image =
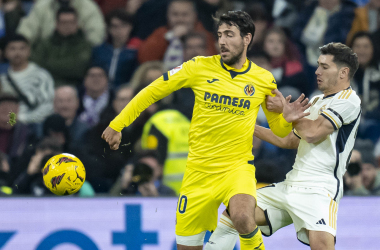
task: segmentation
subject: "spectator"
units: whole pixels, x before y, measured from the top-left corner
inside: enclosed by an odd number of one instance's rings
[[[65,119],[65,124],[68,128],[70,137],[71,147],[74,147],[83,143],[85,135],[89,128],[87,124],[79,120],[77,114],[79,107],[79,99],[77,90],[71,86],[62,86],[55,89],[54,107],[54,111]]]
[[[62,7],[68,7],[70,6],[75,9],[78,15],[78,23],[83,31],[86,38],[92,45],[98,45],[103,42],[105,35],[105,24],[104,19],[100,10],[96,3],[91,0],[45,0],[43,1],[37,1],[34,5],[29,15],[22,19],[18,28],[18,33],[23,34],[33,45],[38,44],[41,40],[45,40],[52,36],[55,30],[56,24],[56,12]]]
[[[376,164],[376,162],[372,154],[372,152],[366,152],[367,156],[365,158],[363,155],[362,165],[361,163],[362,179],[363,183],[366,189],[373,195],[380,195],[380,172]]]
[[[11,159],[21,156],[25,148],[28,144],[34,140],[33,138],[32,131],[28,127],[28,126],[17,120],[19,107],[19,100],[15,97],[11,96],[1,95],[0,98],[0,151],[6,154]],[[9,121],[10,119],[9,113],[13,111],[16,115],[16,124],[12,126]]]
[[[61,115],[57,114],[53,114],[49,116],[48,116],[44,122],[43,125],[43,138],[41,139],[48,138],[53,140],[61,146],[64,152],[69,153],[75,153],[73,152],[75,151],[70,148],[70,136],[68,128],[65,123],[65,120]]]
[[[76,86],[80,84],[91,59],[92,46],[86,39],[84,34],[78,26],[78,17],[74,8],[68,7],[63,7],[58,10],[56,17],[56,29],[50,38],[44,39],[37,45],[32,58],[35,62],[48,70],[53,76],[55,80],[56,86],[67,85]]]
[[[112,106],[114,110],[114,114],[115,116],[120,113],[131,100],[132,100],[134,92],[132,88],[130,86],[126,85],[121,85],[123,86],[120,86],[115,96],[115,98],[112,103]]]
[[[3,161],[5,156],[8,158],[8,162],[11,167],[7,172],[7,186],[11,186],[12,183],[17,176],[21,172],[14,171],[13,165],[16,163],[23,154],[28,145],[35,143],[36,139],[31,130],[28,126],[17,120],[17,118],[19,107],[19,100],[15,97],[11,96],[1,95],[0,98],[0,153],[4,153]],[[14,112],[16,115],[16,124],[12,126],[9,121],[10,117],[9,116],[10,112]],[[2,167],[7,167],[4,163]]]
[[[264,37],[266,31],[269,27],[270,23],[270,16],[267,12],[263,5],[260,3],[254,3],[247,6],[247,13],[251,16],[255,26],[255,33],[252,40],[251,51],[261,51],[262,49]]]
[[[52,193],[48,190],[44,184],[43,178],[41,172],[46,162],[52,157],[56,154],[58,154],[63,151],[60,145],[52,139],[44,139],[37,145],[36,152],[31,158],[30,162],[28,164],[26,171],[22,172],[15,181],[13,185],[13,190],[14,194],[27,194],[37,196],[41,196],[52,195]]]
[[[161,180],[162,176],[162,165],[160,165],[158,158],[154,151],[144,151],[137,155],[135,161],[131,164],[127,164],[123,170],[121,175],[112,188],[110,192],[111,195],[119,195],[120,193],[126,195],[138,195],[146,197],[153,196],[175,196],[176,194],[172,189],[163,184]]]
[[[25,14],[24,10],[22,8],[21,2],[18,0],[10,0],[6,1],[2,1],[0,4],[0,38],[6,36],[13,36],[21,19]]]
[[[190,33],[187,35],[183,37],[184,57],[184,61],[186,61],[190,60],[194,57],[199,56],[207,56],[207,40],[206,36],[202,33],[193,32],[195,33]]]
[[[113,97],[113,92],[109,88],[108,80],[106,72],[103,68],[97,66],[93,66],[88,70],[84,80],[84,93],[81,94],[81,103],[80,114],[79,119],[86,124],[91,127],[95,125],[99,122],[100,114],[105,108],[111,104]]]
[[[52,114],[46,118],[46,119],[43,123],[42,133],[42,137],[40,141],[47,139],[50,141],[54,141],[54,145],[58,145],[64,152],[73,153],[69,147],[69,136],[67,127],[65,126],[65,122],[64,118],[57,114]],[[27,167],[32,158],[36,154],[38,147],[38,143],[29,143],[25,149],[21,157],[17,157],[11,162],[10,179],[13,183],[16,178],[22,173],[27,170]]]
[[[107,70],[109,81],[112,87],[116,88],[120,85],[129,81],[138,64],[137,59],[137,50],[129,43],[130,39],[130,34],[133,28],[131,16],[130,16],[123,10],[116,10],[111,12],[107,18],[108,33],[109,35],[107,41],[98,47],[94,48],[92,58],[93,65],[97,65]]]
[[[301,63],[297,57],[298,52],[294,46],[289,40],[286,35],[282,28],[274,27],[268,31],[264,37],[264,51],[270,56],[271,60],[272,73],[277,83],[278,88],[288,86],[296,88],[307,95],[312,87],[307,84],[307,80],[305,75],[303,72],[303,67]]]
[[[356,4],[348,0],[319,0],[312,2],[302,10],[292,30],[294,39],[298,42],[301,52],[304,56],[308,67],[306,68],[309,81],[315,83],[315,70],[317,66],[317,62],[319,55],[319,47],[330,42],[338,42],[345,43],[348,34],[351,28],[354,17],[355,16],[354,11],[356,7]]]
[[[16,179],[14,183],[13,188],[15,194],[25,194],[37,196],[43,196],[52,195],[52,193],[46,188],[41,171],[44,167],[47,161],[53,156],[62,152],[62,148],[54,139],[50,139],[46,138],[41,141],[37,146],[36,153],[32,157],[28,165],[27,170],[20,174],[20,176]],[[79,196],[94,196],[94,192],[90,184],[86,180],[83,185],[79,191]]]
[[[5,57],[9,60],[10,66],[8,72],[0,76],[2,92],[17,96],[21,102],[18,116],[18,120],[26,124],[35,123],[39,123],[43,121],[45,117],[52,113],[53,109],[54,89],[54,82],[50,74],[44,69],[38,66],[34,63],[28,61],[30,54],[30,46],[26,38],[20,35],[15,35],[7,40],[5,48]]]
[[[140,65],[134,73],[132,77],[130,82],[130,86],[134,89],[143,88],[142,83],[149,83],[155,80],[161,76],[164,72],[163,66],[162,62],[158,61],[150,61]]]
[[[134,2],[134,0],[129,1],[127,0],[94,0],[99,6],[104,16],[106,16],[111,12],[117,9],[125,8],[127,2]]]
[[[353,36],[358,32],[362,31],[366,31],[370,33],[373,33],[379,29],[380,29],[380,1],[378,0],[369,0],[369,1],[365,6],[359,7],[355,10],[355,19],[353,20],[352,27],[348,35],[347,40],[347,44],[351,44]]]
[[[360,196],[369,195],[369,191],[364,187],[362,179],[361,170],[362,158],[361,153],[357,150],[353,150],[352,153],[349,165],[347,167],[347,171],[344,176],[344,187],[345,195],[355,195]]]
[[[115,99],[112,101],[112,105],[103,110],[101,114],[99,123],[89,130],[83,143],[83,150],[82,155],[78,155],[86,167],[87,173],[87,178],[93,186],[96,192],[109,192],[109,190],[119,175],[120,171],[132,155],[132,146],[135,142],[131,140],[131,135],[135,134],[134,129],[134,125],[130,126],[122,131],[121,149],[117,151],[110,150],[107,143],[101,139],[102,132],[122,109],[129,103],[133,96],[133,90],[128,86],[122,85],[116,93]]]
[[[363,115],[368,119],[375,119],[380,122],[380,106],[379,102],[380,94],[380,61],[374,55],[374,44],[371,37],[369,33],[365,32],[358,32],[352,39],[352,43],[350,46],[353,50],[358,56],[359,67],[357,71],[354,76],[354,81],[358,93],[361,97],[362,101]],[[377,140],[373,141],[376,142]]]
[[[174,0],[169,3],[167,16],[168,20],[168,24],[155,30],[141,45],[139,49],[138,59],[141,63],[154,60],[163,60],[165,70],[168,70],[177,66],[183,62],[183,50],[180,38],[193,31],[205,33],[207,37],[207,54],[212,55],[217,53],[215,46],[215,41],[212,34],[206,31],[201,23],[197,20],[194,2],[187,0]]]
[[[141,139],[141,145],[143,149],[157,150],[159,163],[163,166],[163,183],[175,191],[178,196],[186,166],[187,158],[189,149],[188,142],[190,124],[190,120],[178,111],[174,109],[165,109],[156,113],[148,120],[144,126],[143,133]]]

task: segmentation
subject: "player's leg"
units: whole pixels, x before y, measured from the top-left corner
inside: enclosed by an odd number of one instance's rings
[[[218,209],[220,203],[214,199],[212,189],[212,183],[215,183],[218,176],[192,170],[188,168],[185,173],[178,201],[176,217],[176,232],[177,250],[199,250],[203,248],[204,237],[207,230],[211,231],[215,229],[217,223]]]
[[[255,220],[255,213],[256,201],[255,197],[248,194],[237,194],[230,198],[229,206],[228,206],[232,222],[239,234],[241,250],[245,250],[258,249],[263,250],[265,249],[260,229],[257,226]]]
[[[338,207],[338,203],[332,199],[328,192],[325,189],[288,186],[287,188],[288,194],[287,200],[288,198],[287,210],[292,218],[297,234],[298,240],[305,244],[310,245],[312,250],[325,249],[329,250],[334,249],[337,221],[336,222]]]
[[[205,247],[205,250],[231,250],[235,247],[236,242],[239,238],[239,233],[233,225],[233,223],[230,218],[226,209],[222,214],[217,225],[217,227],[211,236]],[[256,207],[255,212],[255,219],[258,226],[268,225],[266,223],[264,212],[260,207]]]
[[[308,231],[308,235],[310,244],[311,250],[334,250],[335,248],[335,240],[333,235],[327,232],[319,231]]]
[[[219,220],[216,228],[212,234],[204,249],[205,250],[232,250],[234,247],[239,237],[239,233],[233,225],[233,223],[230,218],[226,210],[222,213],[222,214]]]
[[[256,189],[255,170],[253,165],[247,163],[235,168],[234,170],[228,172],[220,182],[224,184],[223,191],[219,193],[223,198],[223,203],[228,207],[231,220],[235,228],[239,232],[240,240],[240,246],[242,250],[249,249],[265,249],[263,243],[261,233],[255,222],[254,216],[256,204]]]
[[[282,208],[281,204],[283,195],[281,185],[275,184],[277,185],[271,185],[257,190],[258,204],[255,210],[255,220],[260,229],[265,236],[270,236],[279,229],[292,223],[291,216]],[[216,229],[212,234],[209,241],[206,245],[205,250],[232,250],[238,238],[239,234],[237,230],[235,229],[227,211],[224,211],[221,216]]]

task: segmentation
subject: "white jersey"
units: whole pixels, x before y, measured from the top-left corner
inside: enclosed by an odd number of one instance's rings
[[[358,127],[360,122],[361,110],[361,102],[356,92],[350,88],[328,96],[319,95],[311,99],[312,105],[309,110],[310,114],[307,118],[312,120],[316,120],[321,115],[331,122],[335,130],[334,132],[328,135],[326,139],[318,143],[308,143],[300,137],[295,129],[293,133],[301,139],[293,168],[286,176],[285,184],[304,187],[314,187],[327,189],[332,199],[339,201],[343,193],[343,178],[354,144]]]

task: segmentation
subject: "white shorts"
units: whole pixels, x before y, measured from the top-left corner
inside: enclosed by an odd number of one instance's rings
[[[336,236],[336,228],[338,203],[331,198],[326,189],[298,187],[287,185],[282,182],[267,186],[257,190],[257,205],[264,211],[268,226],[259,226],[264,236],[269,236],[281,228],[294,223],[298,240],[305,244],[309,245],[309,240],[305,230],[318,231],[324,231]]]

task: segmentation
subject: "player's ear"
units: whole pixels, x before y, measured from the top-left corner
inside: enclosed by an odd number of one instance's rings
[[[349,75],[349,68],[347,67],[342,67],[340,70],[339,75],[340,79],[343,79],[347,77],[348,79]]]
[[[244,45],[247,46],[248,46],[250,42],[252,39],[252,34],[251,33],[247,33],[247,34],[244,38]]]

